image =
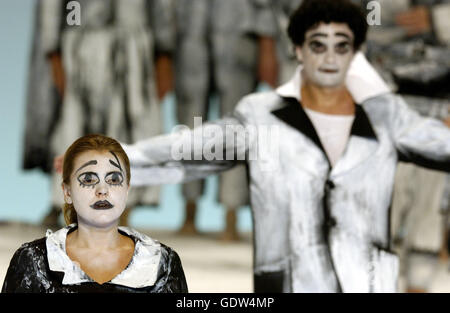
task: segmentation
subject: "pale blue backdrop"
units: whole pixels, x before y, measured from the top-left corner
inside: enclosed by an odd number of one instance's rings
[[[46,214],[50,197],[49,181],[48,177],[38,170],[30,171],[25,171],[21,169],[25,115],[25,102],[26,82],[32,33],[34,0],[1,0],[0,5],[0,133],[1,152],[0,157],[1,174],[0,179],[0,221],[19,221],[33,223],[38,223]],[[178,229],[181,225],[184,214],[184,202],[181,196],[181,189],[179,185],[165,185],[162,190],[160,206],[156,208],[142,207],[136,209],[131,215],[130,224],[134,227],[141,227],[167,229]],[[214,202],[217,192],[217,177],[211,177],[207,180],[205,196],[201,199],[198,215],[197,226],[202,231],[217,231],[224,228],[224,211],[219,203]],[[163,106],[164,121],[166,131],[170,131],[175,124],[175,103],[172,97],[168,97]],[[250,209],[246,207],[239,210],[238,221],[238,227],[240,231],[251,231],[251,220]],[[211,112],[211,118],[217,117],[217,104]]]

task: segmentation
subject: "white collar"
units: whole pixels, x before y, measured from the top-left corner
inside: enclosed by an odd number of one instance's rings
[[[115,284],[133,288],[141,288],[154,285],[157,277],[161,255],[161,246],[159,242],[147,236],[127,227],[119,227],[119,230],[132,237],[135,241],[135,250],[131,261],[126,268],[109,282]],[[93,280],[86,275],[79,266],[70,259],[67,254],[65,244],[67,235],[70,230],[76,226],[76,224],[72,224],[55,232],[47,229],[46,238],[47,256],[50,270],[64,273],[62,284],[67,285],[79,284],[85,282],[93,282]]]
[[[359,104],[370,98],[390,92],[390,90],[388,86],[367,60],[362,52],[358,51],[355,55],[349,68],[346,79],[346,86],[353,98],[355,102]],[[302,69],[302,65],[299,65],[296,70],[291,80],[277,88],[276,91],[280,96],[287,97],[293,97],[300,101],[301,100],[300,89],[302,81],[301,73]]]

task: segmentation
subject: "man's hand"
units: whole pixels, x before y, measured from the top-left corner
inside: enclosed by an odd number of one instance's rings
[[[156,59],[155,67],[155,71],[157,88],[157,95],[159,100],[162,100],[169,91],[173,89],[173,81],[172,60],[168,55],[164,54],[160,54]]]
[[[396,19],[395,17],[396,24],[402,27],[406,30],[407,34],[411,36],[426,33],[431,31],[431,25],[430,14],[429,10],[426,6],[420,5],[422,6],[416,6],[409,10],[408,11],[397,14]]]
[[[58,173],[62,173],[63,169],[63,167],[64,155],[59,155],[54,158],[53,164],[54,170]]]
[[[258,73],[258,77],[261,82],[265,82],[274,88],[278,85],[278,65],[276,52],[276,48],[274,39],[267,37],[261,37],[259,40],[259,50]]]
[[[53,82],[61,98],[62,99],[64,95],[65,87],[65,75],[62,60],[60,53],[52,53],[48,55],[48,59],[50,63],[52,75]]]

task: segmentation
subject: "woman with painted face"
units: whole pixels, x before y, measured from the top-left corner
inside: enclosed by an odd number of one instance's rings
[[[187,286],[180,259],[174,250],[145,235],[126,227],[118,227],[119,220],[126,207],[130,178],[130,166],[128,158],[121,146],[116,140],[100,135],[86,135],[75,141],[66,151],[64,159],[62,188],[64,193],[65,204],[63,209],[65,220],[68,226],[55,232],[47,231],[46,237],[25,244],[17,250],[12,259],[1,292],[38,292],[42,293],[67,292],[142,292],[149,293],[172,292],[187,292]]]

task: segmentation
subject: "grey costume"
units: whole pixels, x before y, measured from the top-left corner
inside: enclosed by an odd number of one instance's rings
[[[254,91],[257,85],[258,41],[258,36],[275,36],[275,23],[267,0],[177,0],[176,5],[177,45],[175,57],[175,92],[177,104],[177,115],[179,123],[190,127],[194,127],[194,117],[200,117],[207,118],[208,105],[211,95],[216,91],[220,104],[220,116],[232,111],[240,98]],[[248,193],[244,166],[239,166],[232,170],[221,175],[220,180],[219,201],[229,208],[236,208],[248,204]],[[200,180],[183,185],[183,195],[188,200],[196,200],[201,194],[204,186]]]
[[[289,19],[292,13],[299,7],[303,0],[271,0],[272,4],[271,4],[273,12],[277,22],[277,54],[279,66],[279,79],[280,83],[287,82],[292,76],[298,64],[294,51],[294,47],[289,39],[286,31],[289,23]]]
[[[442,119],[448,116],[450,107],[448,85],[450,78],[450,62],[448,56],[450,52],[450,30],[448,17],[450,13],[450,0],[403,0],[393,1],[379,0],[381,11],[381,25],[369,27],[368,46],[369,57],[388,81],[392,82],[394,89],[403,94],[421,94],[427,97],[409,95],[405,97],[408,104],[423,115]],[[444,193],[446,179],[449,175],[408,164],[400,163],[396,175],[392,211],[392,226],[391,231],[396,243],[396,249],[401,256],[401,269],[404,286],[426,289],[425,285],[414,278],[415,269],[409,265],[414,264],[412,250],[439,252],[443,244],[443,235],[447,228],[441,214],[449,194]],[[426,5],[431,13],[432,32],[413,36],[408,36],[403,28],[395,24],[395,16],[412,8],[415,5]]]
[[[234,152],[235,159],[245,157],[249,167],[251,202],[254,224],[254,270],[256,291],[309,292],[378,292],[395,291],[398,272],[398,258],[390,252],[389,214],[395,170],[399,155],[404,159],[449,172],[450,168],[450,130],[442,123],[434,119],[422,117],[407,107],[402,99],[390,93],[362,98],[354,95],[362,88],[348,88],[358,103],[350,136],[345,153],[332,169],[312,124],[299,103],[300,70],[292,80],[275,91],[249,95],[239,102],[233,115],[189,132],[182,131],[124,146],[132,165],[132,185],[185,181],[230,168],[237,161],[229,160],[207,161],[204,150],[212,142],[224,148],[224,152]],[[188,150],[203,155],[203,161],[175,161],[173,149],[186,141]],[[238,136],[235,147],[226,145],[230,130],[229,125],[238,125],[254,129],[243,136]],[[262,130],[270,127],[279,136],[268,142],[264,141]],[[249,157],[259,146],[273,151],[254,158]],[[203,141],[204,145],[194,144],[191,148],[190,137]],[[211,136],[211,131],[220,128],[224,136]],[[356,83],[364,79],[366,72],[363,76]]]
[[[441,222],[442,218],[441,214],[447,209],[448,193],[445,192],[446,179],[450,176],[443,173],[419,167],[413,164],[400,163],[397,169],[392,210],[392,235],[397,241],[402,240],[406,241],[405,246],[406,249],[416,249],[431,252],[437,252],[441,249],[444,230],[446,226]],[[450,101],[413,96],[403,96],[409,106],[424,116],[436,118],[441,120],[447,117],[449,113]]]
[[[423,252],[438,254],[442,249],[446,249],[444,235],[449,229],[447,222],[449,191],[445,191],[450,188],[450,175],[440,172],[420,167],[414,164],[399,163],[397,168],[391,213],[392,219],[391,233],[395,244],[394,248],[401,257],[401,288],[420,288],[426,290],[434,276],[424,277],[415,272],[419,269],[415,266],[419,260],[425,258]],[[411,107],[423,115],[443,119],[449,116],[450,102],[446,100],[412,96],[404,96],[406,100]],[[431,270],[436,265],[428,261],[426,266]]]
[[[39,3],[43,22],[40,41],[44,51],[48,52],[61,50],[66,80],[65,94],[60,114],[53,132],[44,138],[50,143],[51,155],[62,155],[74,140],[87,133],[101,133],[126,142],[134,141],[161,133],[159,104],[156,95],[154,72],[154,55],[161,53],[171,53],[174,47],[173,9],[171,0],[88,0],[80,1],[81,25],[69,26],[66,22],[66,1],[43,0]],[[139,188],[131,190],[128,203],[131,207],[141,204],[154,204],[158,203],[159,187]],[[53,205],[60,206],[63,202],[60,186],[60,175],[53,174]],[[29,116],[28,125],[37,124],[33,116]],[[41,107],[45,104],[39,103]]]
[[[415,39],[419,38],[436,41],[442,44],[450,44],[450,36],[448,16],[450,12],[450,0],[398,0],[394,1],[386,0],[374,0],[380,4],[379,5],[381,11],[380,14],[380,25],[373,26],[369,28],[368,36],[368,40],[372,40],[378,42],[387,44],[400,41],[408,37],[404,30],[396,25],[395,24],[395,15],[408,10],[414,5],[423,5],[428,7],[431,15],[432,29],[432,33],[421,35],[417,35]],[[373,2],[373,0],[363,0],[364,7],[369,1]]]
[[[60,99],[53,85],[50,66],[47,60],[47,55],[50,51],[46,43],[47,30],[49,27],[58,29],[59,25],[48,25],[53,20],[49,20],[43,8],[43,2],[39,1],[35,3],[34,31],[31,54],[30,66],[28,74],[28,80],[26,106],[26,122],[24,136],[23,168],[27,170],[29,169],[38,168],[46,172],[50,172],[52,168],[53,156],[51,155],[49,138],[53,132],[58,116],[58,109],[61,105]]]

